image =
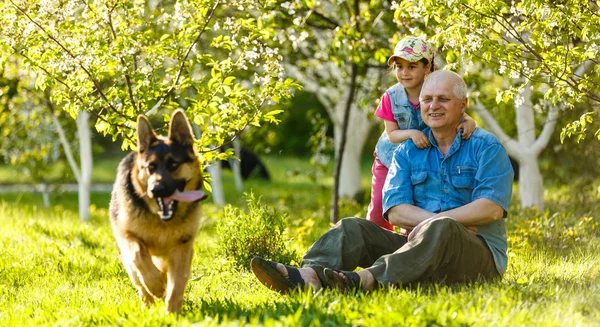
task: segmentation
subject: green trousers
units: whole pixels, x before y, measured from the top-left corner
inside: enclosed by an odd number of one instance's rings
[[[481,279],[492,279],[500,276],[496,269],[492,254],[484,240],[469,231],[456,221],[450,218],[444,218],[433,221],[423,226],[416,236],[409,243],[405,236],[389,231],[370,221],[360,218],[347,218],[341,220],[313,244],[303,258],[302,267],[313,267],[320,278],[324,280],[321,267],[352,271],[359,267],[368,269],[379,283],[385,285],[395,285],[426,281],[436,281],[449,283],[466,282]]]

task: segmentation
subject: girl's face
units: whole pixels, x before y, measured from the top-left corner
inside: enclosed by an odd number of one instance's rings
[[[420,90],[426,75],[430,72],[431,63],[425,65],[421,62],[410,62],[404,59],[400,58],[395,58],[396,74],[397,80],[402,84],[405,89],[409,89]]]

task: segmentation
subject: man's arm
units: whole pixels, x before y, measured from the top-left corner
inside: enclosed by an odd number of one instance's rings
[[[436,214],[431,212],[409,204],[403,204],[392,207],[388,211],[388,219],[391,224],[410,230],[429,218],[433,218],[445,216],[451,217],[465,226],[474,226],[491,223],[502,218],[504,209],[495,203],[487,199],[481,198],[462,206]]]
[[[387,217],[389,222],[393,225],[409,230],[411,230],[417,226],[421,222],[436,215],[436,214],[426,210],[420,208],[410,204],[401,204],[390,208],[387,213]]]
[[[470,231],[476,234],[477,232],[477,225],[487,224],[497,220],[502,219],[504,209],[490,200],[481,198],[460,207],[445,211],[422,221],[416,226],[412,230],[408,236],[408,241],[412,240],[419,231],[421,227],[430,221],[443,217],[449,217],[459,222]]]
[[[502,207],[490,200],[485,198],[480,198],[470,203],[447,211],[441,212],[435,217],[448,216],[456,220],[465,226],[475,226],[490,223],[502,219],[504,211]]]

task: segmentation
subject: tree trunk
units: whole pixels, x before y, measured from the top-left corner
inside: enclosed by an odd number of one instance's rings
[[[219,160],[206,168],[211,177],[211,183],[210,181],[211,188],[211,192],[213,203],[219,206],[225,205],[224,191],[223,190],[221,172],[221,164]],[[196,139],[197,140],[201,139],[202,135],[200,128],[197,124],[192,124],[192,128]]]
[[[295,78],[302,82],[306,91],[313,92],[325,108],[332,121],[334,129],[334,139],[336,158],[341,144],[344,117],[347,103],[341,99],[348,99],[350,90],[349,78],[343,74],[339,67],[331,63],[320,65],[313,70],[303,73],[293,66],[286,66],[286,70]],[[350,107],[348,126],[350,130],[346,133],[347,141],[342,158],[343,162],[340,173],[339,196],[344,197],[355,198],[363,192],[360,177],[360,162],[363,148],[371,130],[375,125],[373,118],[374,107],[361,109],[356,100]],[[377,88],[381,79],[380,70],[374,69],[368,69],[367,73],[358,82],[362,90],[372,90]],[[324,78],[315,76],[316,72],[322,75],[326,75],[328,79],[336,81],[331,87],[321,86],[318,81]],[[354,98],[359,98],[364,95],[359,92]],[[375,149],[370,149],[371,153]]]
[[[92,169],[93,163],[91,144],[91,134],[88,121],[89,117],[89,113],[85,111],[81,111],[77,117],[76,122],[79,141],[80,139],[80,159],[81,169],[76,162],[72,153],[71,146],[57,117],[52,113],[53,122],[64,150],[65,155],[78,184],[78,190],[79,212],[80,220],[85,221],[90,221],[89,207],[90,205],[90,196]]]
[[[238,138],[233,141],[233,145],[235,152],[235,156],[240,159],[240,160],[233,159],[229,159],[229,161],[234,178],[236,189],[239,193],[243,193],[243,183],[241,170],[241,146],[240,142]]]
[[[221,172],[221,165],[220,160],[211,165],[211,166],[206,167],[211,177],[212,181],[211,182],[213,204],[214,203],[219,206],[225,205],[224,191],[223,190]]]
[[[550,103],[547,119],[540,135],[536,137],[536,130],[532,100],[532,94],[530,86],[525,86],[523,93],[524,103],[516,108],[516,122],[518,134],[518,141],[509,137],[504,132],[486,108],[479,102],[476,103],[476,110],[487,126],[499,139],[502,143],[510,156],[519,162],[519,179],[521,203],[523,208],[535,206],[542,212],[544,208],[543,189],[543,178],[540,172],[539,167],[538,158],[541,152],[547,145],[554,130],[558,113],[558,108]]]
[[[348,97],[345,106],[341,127],[336,134],[340,136],[340,140],[336,147],[336,162],[334,174],[334,181],[332,203],[331,222],[335,224],[339,218],[338,208],[341,172],[342,170],[342,164],[344,157],[347,134],[349,118],[354,99],[356,89],[357,69],[358,68],[356,63],[352,63],[351,72],[351,79]],[[360,172],[359,175],[359,181],[358,185],[360,186]]]
[[[356,199],[364,192],[361,182],[361,160],[363,149],[371,128],[370,126],[359,126],[355,128],[353,122],[357,120],[352,116],[362,112],[352,111],[349,123],[352,127],[346,134],[346,146],[342,155],[342,159],[343,163],[341,167],[340,175],[339,192],[340,197]],[[334,137],[336,151],[336,162],[339,151],[338,149],[341,137],[335,137],[342,134],[341,126],[334,126]]]
[[[91,134],[89,124],[89,113],[86,111],[81,111],[78,115],[76,120],[77,124],[77,130],[80,143],[81,178],[78,182],[79,212],[80,220],[88,222],[90,219],[90,213],[89,209],[90,205],[90,194],[93,164]]]
[[[543,193],[543,179],[539,169],[538,158],[539,153],[536,153],[531,150],[536,140],[536,129],[533,105],[531,100],[532,94],[530,87],[525,87],[523,94],[524,103],[516,108],[516,120],[518,135],[518,142],[522,150],[517,158],[520,164],[519,169],[520,180],[519,180],[521,203],[523,208],[535,206],[542,212],[544,206]]]
[[[543,190],[543,179],[539,167],[537,156],[529,155],[523,155],[519,161],[519,186],[521,205],[524,208],[535,206],[541,211],[542,211],[544,207]]]

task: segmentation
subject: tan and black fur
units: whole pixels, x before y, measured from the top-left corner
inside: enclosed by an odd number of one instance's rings
[[[178,312],[182,308],[184,291],[190,276],[190,269],[193,253],[193,243],[199,227],[199,202],[206,197],[200,191],[202,182],[199,160],[193,148],[194,139],[190,125],[182,109],[172,114],[168,137],[157,136],[145,116],[139,115],[137,123],[138,151],[128,154],[120,163],[110,202],[110,219],[114,235],[121,253],[122,261],[132,281],[144,302],[149,305],[157,299],[165,299],[169,312]],[[191,202],[182,202],[168,199],[176,192],[202,194],[202,196]]]

